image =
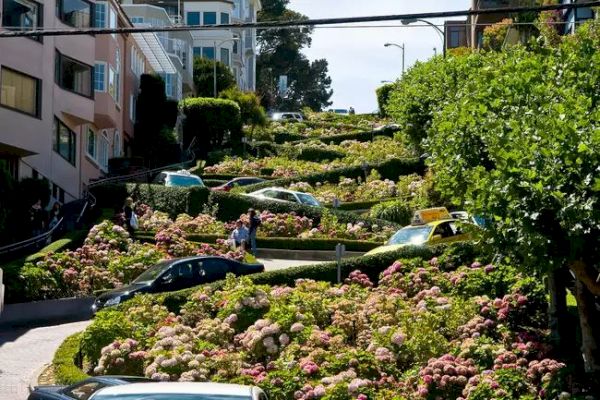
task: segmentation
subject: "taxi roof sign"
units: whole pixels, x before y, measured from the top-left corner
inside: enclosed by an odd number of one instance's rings
[[[438,208],[433,208],[415,211],[413,218],[413,224],[424,224],[429,223],[435,221],[446,219],[452,219],[452,217],[448,211],[445,207],[436,207]]]

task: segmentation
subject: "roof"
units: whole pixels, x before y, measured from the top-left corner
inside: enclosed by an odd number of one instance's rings
[[[175,74],[177,71],[169,56],[161,43],[155,33],[149,32],[145,32],[141,33],[132,33],[133,37],[154,71],[154,72],[158,73]]]
[[[137,383],[126,385],[108,387],[99,391],[92,399],[101,398],[105,395],[140,394],[189,394],[210,395],[233,396],[246,396],[251,400],[252,392],[252,387],[248,386],[232,384],[213,383],[207,382],[203,383],[187,382],[160,382],[156,383]]]

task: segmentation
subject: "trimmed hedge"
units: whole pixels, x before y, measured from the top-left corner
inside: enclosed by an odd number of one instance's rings
[[[368,256],[358,257],[342,260],[341,265],[342,280],[346,278],[350,272],[358,269],[370,277],[372,282],[377,283],[380,273],[386,269],[399,259],[421,258],[427,260],[433,257],[441,257],[455,266],[465,265],[484,255],[481,248],[472,243],[453,243],[428,247],[422,247],[408,246],[395,251]],[[294,286],[296,279],[311,279],[333,283],[337,283],[337,263],[329,262],[258,273],[248,276],[255,284],[282,285]],[[157,295],[160,301],[164,305],[172,312],[178,313],[182,306],[189,300],[189,296],[197,290],[200,286],[169,293]],[[216,289],[223,288],[224,281],[219,281],[208,285]]]
[[[204,184],[208,187],[210,188],[219,186],[228,182],[228,180],[218,179],[203,179]]]
[[[354,140],[362,142],[372,141],[374,137],[379,136],[393,137],[400,129],[398,126],[390,125],[382,128],[370,131],[365,131],[345,134],[314,137],[309,137],[300,134],[286,133],[279,133],[275,134],[275,143],[280,144],[292,142],[302,142],[314,140],[318,140],[324,143],[331,144],[339,144],[344,141],[349,140]]]
[[[245,195],[235,194],[227,192],[211,192],[209,200],[211,204],[218,204],[217,219],[224,221],[229,221],[236,220],[240,215],[245,213],[251,208],[258,210],[267,210],[274,213],[285,213],[294,212],[298,215],[308,217],[314,220],[315,223],[319,223],[324,210],[327,210],[334,215],[337,216],[339,221],[343,223],[355,223],[362,220],[368,226],[376,225],[383,226],[387,225],[396,226],[396,224],[383,220],[374,219],[366,217],[361,217],[355,213],[337,210],[332,210],[293,203],[281,202],[256,198]]]
[[[203,205],[207,203],[210,191],[207,187],[167,187],[163,185],[140,183],[128,183],[124,184],[110,184],[93,187],[92,192],[96,198],[99,206],[104,207],[118,209],[122,207],[125,198],[129,196],[134,198],[134,200],[148,205],[157,210],[168,213],[172,218],[182,213],[193,215],[199,214],[202,210]]]
[[[80,357],[80,344],[82,336],[82,333],[78,333],[68,337],[58,348],[53,358],[52,365],[57,384],[66,385],[70,385],[85,379],[90,377],[80,369],[77,365],[76,359]]]
[[[274,135],[274,139],[275,143],[279,144],[283,144],[288,142],[292,142],[304,140],[307,138],[305,135],[293,133],[281,132],[283,133],[277,133]]]
[[[295,182],[306,182],[310,184],[314,184],[318,182],[330,182],[337,183],[341,177],[351,178],[355,179],[359,177],[364,179],[365,172],[360,165],[356,165],[323,172],[288,178],[282,178],[243,187],[243,192],[248,193],[271,186],[286,187]],[[407,158],[403,159],[390,159],[374,165],[367,165],[367,174],[376,169],[383,179],[388,179],[396,181],[400,176],[416,173],[422,175],[425,171],[426,167],[423,161],[417,158]]]
[[[397,200],[395,199],[391,199],[386,199],[368,201],[350,202],[345,203],[341,203],[338,208],[340,210],[352,211],[361,210],[367,210],[380,203],[392,200]],[[327,207],[332,207],[332,205],[327,205]],[[399,200],[401,199],[396,199]]]
[[[241,176],[245,176],[247,175],[225,174],[210,174],[192,173],[194,174],[201,177],[204,181],[205,179],[210,180],[221,180],[228,181],[237,178]],[[252,175],[266,180],[274,180],[275,178],[271,176],[266,176]]]
[[[326,238],[311,238],[307,239],[280,237],[257,237],[257,247],[261,248],[270,249],[297,250],[334,250],[338,243],[346,245],[346,251],[367,252],[381,245],[381,243],[366,241],[361,241],[344,239]],[[187,239],[193,242],[202,243],[215,243],[217,239],[226,239],[226,235],[202,234],[188,234]],[[154,232],[144,232],[142,233],[137,233],[135,237],[138,240],[150,242],[154,242]]]
[[[44,258],[47,254],[52,253],[75,249],[81,245],[87,235],[87,231],[80,230],[67,233],[63,238],[57,240],[42,248],[36,252],[25,257],[0,266],[3,271],[3,279],[5,286],[5,300],[7,304],[31,301],[24,297],[23,283],[20,277],[21,270],[26,263],[34,263]]]

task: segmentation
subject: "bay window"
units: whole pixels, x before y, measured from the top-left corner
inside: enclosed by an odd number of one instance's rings
[[[55,82],[62,88],[83,96],[89,97],[93,97],[93,81],[92,79],[93,67],[66,56],[57,51],[56,50],[55,73]]]
[[[61,21],[71,26],[79,28],[84,28],[91,27],[92,5],[91,3],[85,0],[58,0],[56,4],[57,10],[57,15]]]
[[[217,23],[217,16],[216,12],[203,12],[203,25],[216,25]]]
[[[24,31],[34,30],[43,27],[42,19],[43,13],[43,6],[36,2],[28,0],[4,0],[2,7],[2,23],[3,27],[17,28]]]

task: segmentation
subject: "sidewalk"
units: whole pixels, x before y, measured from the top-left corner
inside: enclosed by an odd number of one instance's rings
[[[26,400],[29,393],[29,384],[34,375],[44,365],[51,362],[57,348],[67,336],[82,330],[88,325],[90,321],[85,321],[31,329],[27,328],[13,329],[0,331],[0,399],[13,400]]]

